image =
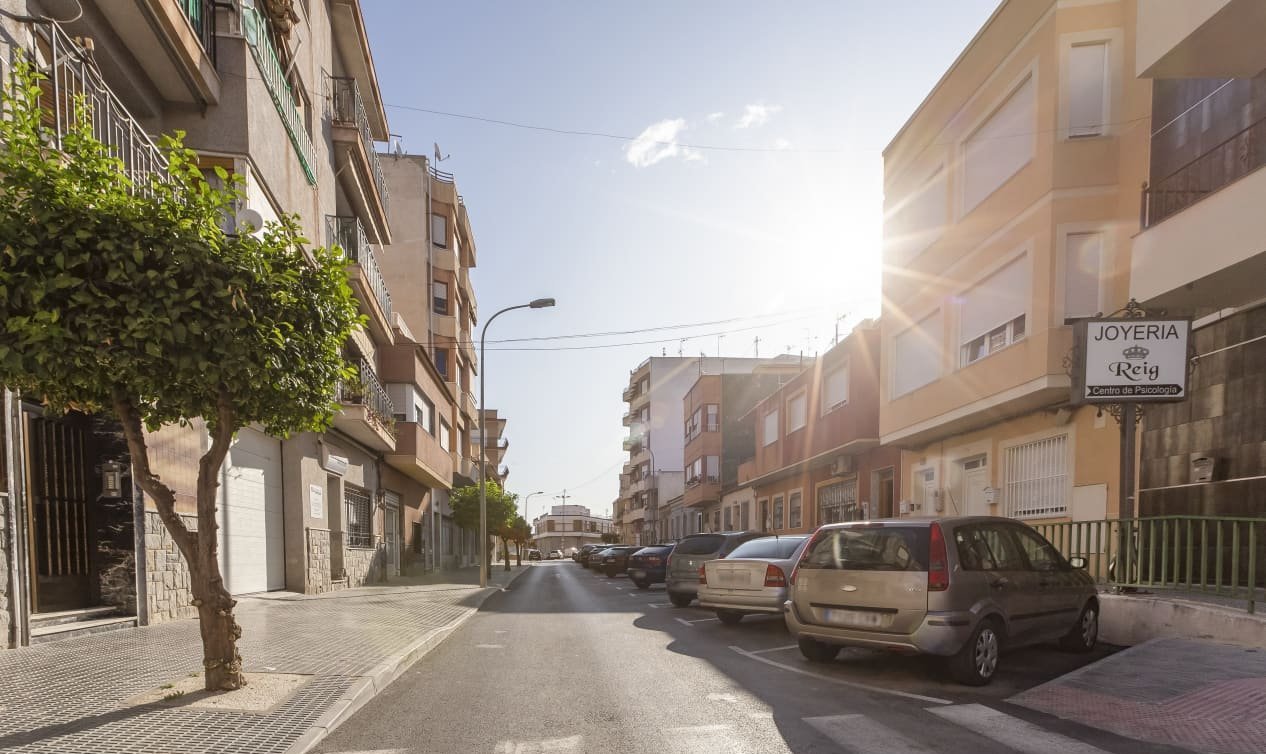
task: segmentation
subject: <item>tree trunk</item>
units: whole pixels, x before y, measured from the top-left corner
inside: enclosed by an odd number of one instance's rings
[[[502,543],[504,556],[503,561],[504,571],[510,571],[511,569],[508,542],[509,541],[503,538]]]
[[[516,566],[522,566],[522,543],[516,541]]]
[[[135,479],[144,492],[154,501],[158,514],[180,550],[190,573],[192,605],[197,608],[203,645],[204,687],[209,691],[238,689],[247,684],[241,669],[242,661],[236,645],[242,631],[234,618],[233,609],[236,604],[224,585],[218,562],[218,526],[216,516],[220,469],[231,445],[234,432],[234,411],[225,394],[220,395],[217,417],[208,425],[212,435],[211,448],[200,458],[197,485],[197,531],[190,531],[176,511],[174,491],[151,470],[141,418],[130,396],[117,389],[114,396],[114,407],[129,447]]]

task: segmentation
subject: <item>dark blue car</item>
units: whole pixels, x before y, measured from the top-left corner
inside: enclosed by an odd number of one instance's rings
[[[664,583],[666,579],[666,568],[669,556],[674,548],[675,544],[658,544],[642,548],[630,556],[628,560],[627,571],[629,578],[640,589],[648,589],[651,584],[658,583]]]

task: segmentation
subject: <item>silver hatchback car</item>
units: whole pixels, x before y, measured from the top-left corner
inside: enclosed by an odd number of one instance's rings
[[[762,614],[780,615],[787,597],[787,576],[797,561],[801,549],[808,539],[805,535],[769,536],[750,540],[740,545],[724,558],[708,561],[702,566],[697,595],[701,607],[714,610],[720,622],[729,625],[738,624],[746,614]]]
[[[1068,561],[1046,540],[1022,522],[999,517],[950,517],[931,519],[898,519],[826,525],[813,535],[791,575],[790,599],[785,603],[783,617],[807,659],[822,662],[833,660],[842,646],[866,647],[945,656],[953,678],[968,685],[985,685],[995,676],[1002,648],[1059,640],[1068,650],[1089,651],[1097,644],[1099,607],[1095,585],[1080,557]]]

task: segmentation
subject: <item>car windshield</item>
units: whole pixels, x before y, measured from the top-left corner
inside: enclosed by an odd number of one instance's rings
[[[790,557],[807,537],[801,536],[788,536],[784,537],[768,537],[751,540],[739,546],[726,557],[733,559],[740,558],[785,559]]]
[[[721,549],[726,538],[721,535],[700,535],[702,536],[687,537],[677,544],[673,554],[691,555],[715,553]]]
[[[810,569],[862,570],[871,571],[925,571],[928,554],[929,528],[925,526],[855,526],[828,530],[817,535],[799,564],[799,568]]]

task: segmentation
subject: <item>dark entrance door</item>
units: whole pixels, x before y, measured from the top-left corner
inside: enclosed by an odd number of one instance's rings
[[[879,518],[890,518],[894,516],[894,469],[886,469],[877,473],[876,484],[877,488],[876,494]]]
[[[93,514],[92,467],[89,460],[94,456],[91,435],[81,423],[65,419],[49,419],[34,413],[26,413],[26,449],[29,502],[28,506],[32,583],[32,612],[51,612],[81,608],[95,604],[91,578],[96,525]]]

